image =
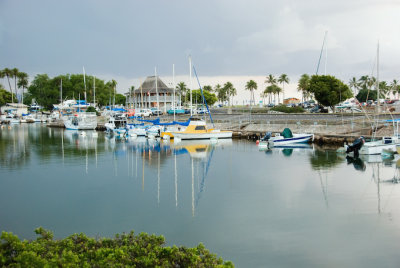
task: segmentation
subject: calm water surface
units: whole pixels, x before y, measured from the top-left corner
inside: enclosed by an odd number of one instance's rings
[[[165,235],[168,244],[194,246],[201,242],[213,252],[227,260],[233,261],[237,267],[399,267],[400,261],[400,184],[393,183],[393,178],[399,178],[396,160],[383,161],[378,157],[354,161],[332,151],[313,148],[275,149],[268,151],[259,151],[255,143],[244,141],[220,141],[215,144],[204,142],[158,143],[139,139],[123,141],[107,137],[102,133],[95,137],[89,131],[85,137],[72,131],[31,124],[0,130],[0,230],[13,232],[22,238],[35,239],[34,229],[39,226],[52,230],[58,238],[82,231],[91,236],[108,236],[132,230]]]

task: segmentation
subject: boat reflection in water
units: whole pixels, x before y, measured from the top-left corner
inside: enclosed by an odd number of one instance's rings
[[[112,151],[114,155],[114,175],[118,177],[118,170],[122,169],[124,164],[120,162],[127,160],[128,168],[127,166],[129,176],[138,178],[141,172],[141,184],[142,191],[144,191],[146,182],[151,183],[151,179],[154,178],[154,170],[157,170],[157,203],[160,203],[161,187],[165,182],[161,183],[163,177],[169,177],[173,175],[168,172],[162,172],[169,164],[172,157],[173,161],[173,169],[175,200],[175,206],[178,207],[179,177],[185,172],[184,179],[191,177],[191,204],[192,216],[195,216],[195,210],[204,191],[206,186],[206,178],[212,165],[212,159],[216,148],[223,148],[227,146],[232,146],[232,139],[204,140],[182,140],[178,141],[170,140],[150,139],[142,137],[123,139],[113,136],[105,136],[105,148]],[[186,155],[190,160],[190,168],[188,169],[186,164],[182,167],[182,162]],[[145,180],[148,176],[150,179]]]
[[[361,158],[357,157],[346,156],[347,164],[349,165],[353,164],[355,170],[364,171],[366,170],[366,166],[364,162]]]
[[[313,144],[303,143],[298,143],[300,144],[296,144],[281,146],[275,146],[270,148],[266,147],[259,147],[259,151],[263,151],[267,154],[282,154],[283,156],[290,157],[293,153],[298,154],[308,154],[313,152],[314,150],[314,146]]]
[[[175,188],[175,196],[176,206],[178,206],[177,185],[178,185],[177,168],[177,155],[188,154],[191,160],[191,169],[192,209],[192,216],[195,216],[195,210],[198,205],[200,199],[205,188],[206,178],[210,168],[213,155],[215,148],[219,147],[230,146],[232,145],[232,139],[220,139],[216,140],[185,140],[170,142],[164,140],[164,144],[170,144],[170,148],[172,149],[174,156],[174,166]],[[197,176],[195,176],[195,169],[196,171]],[[197,183],[194,183],[196,179]]]

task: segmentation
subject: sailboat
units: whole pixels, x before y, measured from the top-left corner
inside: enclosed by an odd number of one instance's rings
[[[178,131],[171,131],[171,133],[175,138],[183,140],[211,139],[232,138],[232,131],[222,131],[218,129],[208,128],[206,121],[201,119],[195,118],[191,118],[188,126],[184,130]],[[192,80],[191,75],[191,71],[192,67],[197,79],[198,84],[200,88],[204,104],[207,109],[212,124],[213,124],[213,120],[203,93],[203,91],[198,78],[196,70],[194,66],[192,66],[191,58],[189,56],[190,68],[190,81]],[[191,108],[192,106],[192,96],[191,98]],[[192,108],[191,113],[192,115]]]
[[[66,129],[73,130],[94,130],[97,126],[97,116],[95,112],[81,112],[82,106],[86,108],[88,107],[88,106],[86,102],[86,87],[85,70],[84,73],[84,78],[85,96],[85,100],[83,101],[79,100],[77,106],[78,106],[77,111],[72,115],[63,118],[64,126],[65,124]]]

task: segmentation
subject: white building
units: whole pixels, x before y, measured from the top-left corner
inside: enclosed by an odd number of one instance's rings
[[[155,76],[148,76],[145,81],[141,84],[139,88],[134,90],[132,94],[129,92],[125,94],[127,98],[127,103],[128,107],[141,108],[150,108],[157,107],[157,91],[158,93],[158,97],[159,109],[165,113],[173,106],[173,89],[167,87],[165,83],[157,76],[157,80]]]

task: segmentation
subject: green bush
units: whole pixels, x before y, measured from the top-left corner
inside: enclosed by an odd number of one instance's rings
[[[302,107],[298,106],[292,107],[288,107],[284,105],[278,105],[280,106],[276,106],[270,109],[273,111],[276,111],[286,113],[303,113],[304,111],[304,109]]]
[[[87,112],[97,112],[95,108],[93,106],[89,106],[86,111]]]
[[[132,230],[129,234],[118,234],[113,238],[104,238],[98,239],[90,238],[83,234],[74,234],[61,240],[53,240],[53,233],[40,227],[34,231],[40,236],[35,240],[31,241],[23,240],[22,242],[16,235],[6,232],[2,232],[0,239],[0,267],[101,267],[124,267],[128,266],[137,267],[235,267],[230,261],[225,262],[214,254],[210,253],[201,243],[195,248],[178,247],[176,246],[168,247],[164,246],[165,240],[163,236],[149,235],[145,233],[141,233],[136,236]]]

